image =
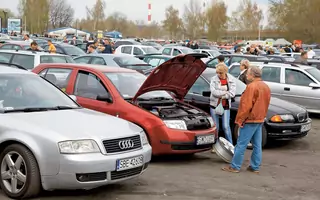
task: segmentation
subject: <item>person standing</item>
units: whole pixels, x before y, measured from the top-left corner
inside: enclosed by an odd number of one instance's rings
[[[211,94],[210,99],[210,112],[213,119],[215,121],[216,127],[217,132],[219,132],[219,119],[221,115],[222,117],[222,126],[226,139],[232,144],[233,142],[231,133],[230,122],[230,117],[231,99],[235,97],[236,87],[236,85],[235,80],[227,75],[228,69],[228,67],[223,63],[219,63],[216,67],[216,74],[215,76],[211,78],[210,87]],[[217,114],[216,109],[219,105],[220,104],[221,104],[224,110],[222,115]]]
[[[94,44],[90,44],[92,45],[89,45],[87,53],[90,54],[98,54],[97,49],[96,51],[96,46]]]
[[[56,52],[56,48],[52,42],[53,41],[49,40],[48,41],[49,48],[48,49],[49,53],[55,54]]]
[[[250,65],[250,64],[249,60],[245,59],[243,59],[240,63],[240,75],[238,77],[239,80],[246,84],[246,85],[250,83],[246,76],[247,74],[247,70]]]
[[[28,34],[25,34],[24,36],[24,40],[25,42],[29,42],[31,44],[33,41]]]
[[[112,47],[108,38],[105,38],[104,41],[104,50],[101,52],[104,54],[112,54],[113,52],[113,51]]]
[[[309,46],[308,51],[307,55],[308,53],[308,58],[311,59],[315,56],[316,56],[316,54],[313,50],[312,47],[310,47]]]
[[[244,159],[244,154],[248,144],[251,142],[253,146],[253,150],[251,156],[250,164],[247,169],[247,170],[252,172],[259,173],[261,163],[262,159],[262,128],[268,109],[270,103],[271,93],[270,88],[261,80],[262,72],[260,68],[256,66],[250,66],[247,73],[247,79],[252,82],[248,85],[247,85],[246,89],[243,94],[242,94],[238,111],[235,122],[240,128],[240,133],[235,147],[234,154],[231,165],[222,168],[222,170],[235,173],[239,173]]]

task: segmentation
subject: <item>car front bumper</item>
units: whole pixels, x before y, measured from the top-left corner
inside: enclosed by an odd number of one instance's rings
[[[100,153],[89,154],[69,155],[65,154],[61,154],[60,159],[60,169],[58,174],[51,176],[41,176],[42,184],[44,190],[54,190],[59,189],[63,190],[86,189],[91,189],[105,185],[123,181],[133,178],[138,176],[145,171],[151,159],[152,150],[150,145],[145,145],[142,149],[135,151],[129,152],[110,155],[104,155]],[[117,160],[139,156],[142,155],[144,164],[140,167],[138,167],[122,171],[116,171],[116,164]],[[78,180],[80,175],[84,175],[90,177],[90,181],[83,182]]]
[[[276,123],[266,122],[265,125],[268,135],[268,138],[272,139],[281,140],[291,140],[301,138],[307,135],[310,130],[301,131],[303,125],[304,126],[312,123],[312,121],[309,117],[306,122],[298,123]]]

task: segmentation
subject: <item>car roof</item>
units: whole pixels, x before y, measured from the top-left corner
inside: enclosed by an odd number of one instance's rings
[[[261,56],[246,54],[236,54],[232,53],[234,54],[226,54],[222,56],[230,56],[245,57],[257,57],[262,58],[260,57],[264,57],[266,56]]]
[[[60,56],[66,56],[68,55],[58,54],[51,54],[47,52],[32,51],[30,50],[4,50],[0,49],[0,52],[10,53],[17,54],[32,55],[45,55]]]
[[[121,45],[118,47],[129,46],[135,47],[146,48],[153,48],[150,46],[141,45],[133,44],[123,44],[125,45]]]
[[[4,46],[6,44],[10,44],[25,45],[30,45],[30,42],[22,41],[11,40],[7,40],[5,44],[4,42]]]
[[[22,74],[37,75],[35,74],[34,73],[27,70],[17,69],[18,68],[9,67],[5,65],[0,64],[0,74]]]
[[[111,58],[120,57],[131,57],[132,59],[132,56],[128,54],[104,54],[100,53],[102,54],[98,53],[100,54],[92,54],[82,55],[75,58],[82,57],[88,57],[86,56],[91,57],[106,57],[108,58],[113,57]]]
[[[165,55],[158,53],[160,54],[149,54],[139,55],[136,57],[149,57],[164,58],[173,58],[174,56]]]
[[[133,73],[137,72],[137,71],[129,69],[123,68],[116,66],[115,67],[103,65],[81,64],[83,63],[62,63],[64,64],[58,63],[44,63],[39,65],[39,66],[44,67],[48,66],[49,67],[53,67],[62,68],[66,67],[75,68],[89,69],[93,69],[102,72],[118,72]]]

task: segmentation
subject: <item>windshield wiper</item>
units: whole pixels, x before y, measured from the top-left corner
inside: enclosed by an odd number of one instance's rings
[[[149,100],[160,100],[158,101],[165,100],[174,100],[172,98],[164,97],[152,97],[154,98],[149,98]]]
[[[60,110],[76,109],[80,109],[82,107],[78,107],[66,106],[55,106],[57,107],[53,107],[53,109]]]
[[[60,110],[75,109],[82,108],[80,107],[63,106],[56,106],[54,107],[34,107],[18,109],[13,109],[1,110],[0,112],[5,113],[24,112],[40,112],[52,110]]]

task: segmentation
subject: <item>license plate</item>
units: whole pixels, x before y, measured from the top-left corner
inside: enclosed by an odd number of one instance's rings
[[[129,158],[121,159],[117,160],[116,166],[116,170],[119,171],[125,170],[133,168],[142,166],[143,164],[143,157],[142,155],[140,156]]]
[[[212,144],[215,142],[215,135],[211,134],[213,135],[206,135],[200,136],[196,136],[196,145],[199,145]]]
[[[310,130],[311,128],[311,123],[307,123],[309,124],[305,124],[301,126],[301,131],[299,132],[305,132]]]

